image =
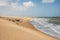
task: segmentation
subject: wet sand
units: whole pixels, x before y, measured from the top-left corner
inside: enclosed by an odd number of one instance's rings
[[[28,19],[24,18],[20,21],[18,22],[13,21],[15,22],[13,22],[8,20],[2,19],[0,19],[0,40],[58,40],[58,39],[46,34],[35,29],[33,25],[29,23],[29,20],[31,19],[27,18]]]

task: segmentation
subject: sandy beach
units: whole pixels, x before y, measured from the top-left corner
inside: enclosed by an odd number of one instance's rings
[[[34,26],[28,22],[33,18],[27,17],[8,17],[4,16],[6,17],[0,17],[0,40],[60,40],[58,39],[53,37],[42,32],[41,32],[34,28]]]

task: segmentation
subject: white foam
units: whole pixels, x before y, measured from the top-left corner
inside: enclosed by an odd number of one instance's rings
[[[42,18],[36,19],[38,18],[31,20],[31,24],[33,24],[36,29],[45,33],[55,37],[60,39],[60,25],[57,25],[52,23],[48,23],[49,19]]]

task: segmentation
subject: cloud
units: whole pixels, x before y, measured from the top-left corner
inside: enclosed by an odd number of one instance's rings
[[[23,5],[28,8],[30,7],[34,7],[34,3],[30,1],[28,2],[24,2]]]
[[[22,2],[21,5],[18,1],[20,0],[16,0],[16,2],[10,2],[10,5],[8,1],[11,1],[9,0],[0,0],[0,6],[4,6],[8,7],[13,10],[20,11],[25,11],[32,7],[34,7],[34,3],[31,1],[26,2]]]
[[[30,1],[28,2],[23,2],[23,3],[19,5],[19,3],[18,2],[14,3],[10,3],[12,4],[10,5],[12,9],[21,11],[25,11],[29,9],[30,7],[34,7],[34,3]]]
[[[55,0],[42,0],[42,3],[54,3]]]
[[[11,3],[11,5],[9,7],[14,10],[19,11],[24,11],[28,8],[26,8],[22,5],[18,5],[18,3]]]
[[[0,6],[6,6],[7,5],[6,0],[0,0]]]

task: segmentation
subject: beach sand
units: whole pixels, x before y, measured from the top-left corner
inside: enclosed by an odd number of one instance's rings
[[[4,18],[0,18],[0,40],[60,40],[58,39],[46,34],[35,29],[33,25],[28,22],[33,18],[24,17],[22,18],[19,17],[19,19],[17,16],[18,19],[15,18],[17,17],[13,17],[14,18],[10,17],[2,17]]]

